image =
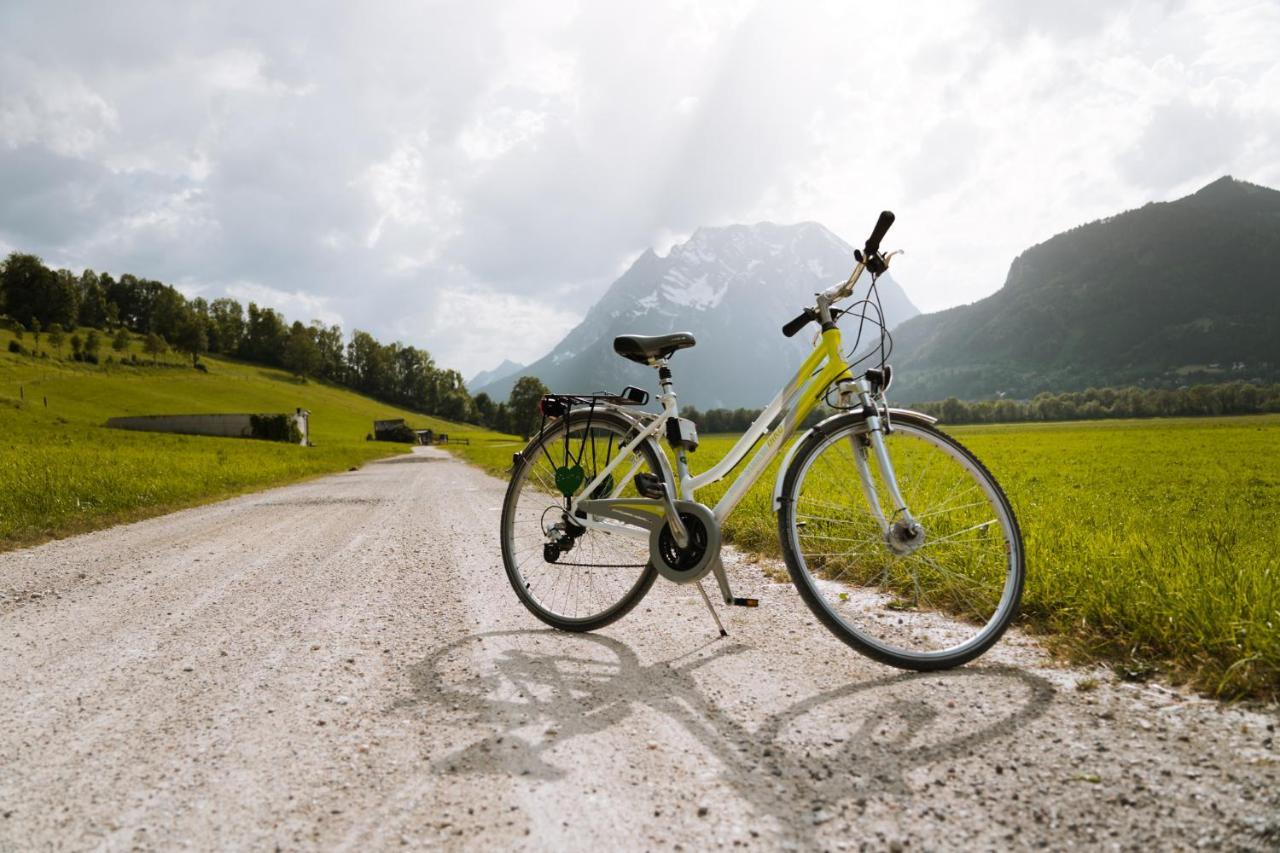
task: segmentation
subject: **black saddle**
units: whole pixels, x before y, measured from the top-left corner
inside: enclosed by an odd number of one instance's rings
[[[696,342],[692,334],[684,331],[665,335],[651,336],[627,335],[615,337],[613,345],[616,353],[625,358],[643,364],[647,364],[656,359],[666,359],[678,350],[695,346]]]

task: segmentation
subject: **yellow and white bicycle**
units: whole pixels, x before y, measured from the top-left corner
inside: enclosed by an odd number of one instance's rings
[[[994,478],[969,450],[934,427],[934,417],[888,406],[885,395],[893,376],[885,358],[885,330],[875,284],[890,262],[879,245],[895,217],[884,211],[846,280],[816,295],[816,304],[782,327],[788,337],[814,321],[822,327],[813,350],[798,371],[720,461],[699,475],[689,472],[688,457],[699,443],[695,424],[679,416],[670,361],[675,352],[696,344],[690,333],[615,338],[617,354],[658,370],[660,413],[639,411],[649,394],[630,386],[620,394],[551,394],[542,399],[543,424],[536,437],[515,458],[501,517],[501,546],[507,574],[520,600],[540,620],[564,631],[590,631],[609,624],[632,610],[660,575],[673,582],[696,584],[719,626],[720,621],[700,581],[713,574],[726,605],[755,606],[755,599],[734,597],[720,559],[721,525],[772,462],[785,451],[772,494],[780,542],[791,578],[808,607],[830,630],[854,648],[886,664],[922,671],[954,667],[977,657],[997,641],[1017,612],[1025,576],[1024,549],[1014,511]],[[880,330],[875,366],[862,370],[856,343],[846,356],[838,320],[849,315]],[[750,459],[713,508],[695,500],[697,490],[728,477],[748,455]],[[791,442],[801,423],[823,401],[838,411]],[[868,294],[849,311],[840,308],[866,272],[872,277]],[[657,443],[662,437],[670,445],[675,466]]]

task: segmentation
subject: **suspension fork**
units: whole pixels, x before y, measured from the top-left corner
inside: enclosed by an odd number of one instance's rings
[[[865,380],[860,379],[853,383],[845,383],[841,390],[841,399],[847,403],[856,397],[862,406],[867,429],[864,433],[853,434],[848,438],[853,454],[863,492],[874,517],[879,524],[883,534],[888,535],[893,522],[901,520],[911,529],[916,526],[900,490],[884,439],[887,426]],[[868,451],[873,454],[886,486],[893,508],[891,516],[886,516],[871,475]],[[850,388],[849,384],[856,384],[857,389]]]

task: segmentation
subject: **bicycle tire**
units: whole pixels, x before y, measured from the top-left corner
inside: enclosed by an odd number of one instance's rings
[[[916,559],[924,571],[908,568],[916,555],[896,555],[869,510],[850,505],[873,519],[842,518],[847,530],[871,529],[880,539],[879,548],[840,554],[838,576],[827,565],[827,554],[806,555],[801,534],[805,480],[820,456],[846,438],[854,441],[867,430],[862,415],[849,414],[808,435],[785,473],[777,518],[781,545],[791,579],[811,612],[837,637],[868,657],[899,668],[926,672],[954,667],[973,660],[996,643],[1018,613],[1026,573],[1025,552],[1015,513],[995,478],[967,448],[926,421],[900,415],[894,418],[894,433],[886,438],[886,447],[895,453],[905,440],[914,439],[952,459],[984,497],[998,522],[1006,558],[1004,566],[987,561],[970,570],[974,581],[950,567],[937,566],[933,556]],[[976,619],[983,621],[976,633],[955,644],[923,651],[904,648],[906,637],[925,643],[936,637],[940,644],[966,631],[963,626]],[[976,531],[975,542],[988,535],[989,523],[928,539],[929,525],[921,548],[952,541],[952,552],[966,541],[961,535]],[[913,505],[912,488],[925,493],[930,466],[925,468],[918,483],[898,479],[912,515],[927,518],[931,510]],[[998,598],[988,614],[970,596],[993,598],[997,569],[1003,572]],[[924,585],[938,598],[922,608],[920,574],[933,575]],[[981,502],[936,510],[933,515],[954,515]],[[884,588],[857,582],[879,575]],[[849,536],[849,540],[871,542],[870,535]],[[914,601],[901,602],[896,596],[914,596]],[[865,494],[859,489],[856,499],[865,504]],[[994,539],[984,545],[994,554]],[[955,527],[965,522],[964,518],[951,520]],[[909,574],[912,586],[907,586],[903,575]],[[985,590],[976,585],[986,578]],[[830,531],[825,523],[818,530]]]
[[[563,442],[565,433],[604,431],[628,440],[636,434],[636,425],[628,418],[608,410],[598,409],[589,413],[584,410],[575,411],[545,427],[542,433],[531,440],[514,466],[503,505],[500,536],[504,566],[509,582],[524,606],[542,622],[560,630],[575,632],[593,631],[611,624],[629,613],[648,592],[658,574],[648,556],[647,541],[643,543],[643,563],[640,556],[641,548],[623,544],[615,534],[589,529],[575,543],[575,549],[582,549],[581,541],[598,542],[597,537],[613,537],[619,541],[602,545],[608,553],[623,553],[626,559],[635,561],[635,583],[616,585],[618,593],[601,596],[610,599],[598,610],[583,614],[567,614],[554,604],[554,593],[544,598],[543,588],[536,590],[529,559],[538,560],[537,553],[529,554],[530,542],[516,542],[515,524],[528,522],[531,518],[516,518],[523,512],[520,502],[524,486],[540,465],[545,465],[560,449],[557,443]],[[661,474],[662,469],[652,440],[646,440],[636,447],[645,473]],[[623,567],[613,563],[581,564],[578,557],[569,565],[558,563],[554,565],[589,570],[578,577],[591,578],[591,589],[596,590],[590,571]],[[634,485],[624,482],[622,496],[636,496]],[[567,582],[555,580],[552,587],[576,588],[571,577]],[[593,472],[585,474],[577,492],[594,478]],[[553,498],[544,488],[544,494],[535,498],[535,503]],[[624,463],[618,470],[629,470],[630,466]],[[591,435],[592,447],[596,445],[596,438]],[[544,524],[540,516],[539,527]]]

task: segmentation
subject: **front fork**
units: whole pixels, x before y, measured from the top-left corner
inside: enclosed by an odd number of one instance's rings
[[[865,432],[851,435],[849,439],[865,498],[887,541],[892,541],[894,532],[901,538],[905,535],[908,540],[916,538],[921,528],[911,515],[898,484],[895,472],[885,445],[885,435],[891,428],[887,412],[882,416],[865,380],[846,383],[841,390],[841,399],[846,403],[856,398],[862,405],[867,427]],[[891,515],[886,516],[871,473],[868,451],[874,456],[893,507]],[[856,384],[856,390],[848,386]]]

